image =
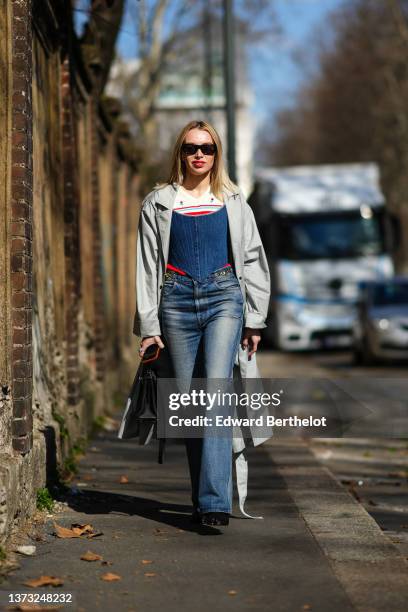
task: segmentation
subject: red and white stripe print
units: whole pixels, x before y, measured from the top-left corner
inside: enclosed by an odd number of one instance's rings
[[[179,187],[173,209],[173,211],[190,216],[195,216],[209,214],[213,213],[220,209],[225,204],[221,201],[213,195],[209,188],[206,193],[198,198],[193,196],[180,187]]]

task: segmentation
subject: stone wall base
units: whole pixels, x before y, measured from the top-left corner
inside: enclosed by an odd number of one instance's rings
[[[36,509],[36,493],[38,489],[45,486],[46,478],[46,443],[44,433],[35,432],[33,438],[33,446],[29,453],[23,455],[9,456],[4,454],[0,455],[0,545],[5,545],[10,535],[32,517]]]

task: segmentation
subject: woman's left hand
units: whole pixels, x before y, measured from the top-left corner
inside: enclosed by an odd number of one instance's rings
[[[246,327],[244,329],[243,336],[241,340],[241,345],[244,350],[248,348],[248,360],[250,360],[252,356],[257,350],[258,345],[261,339],[261,336],[258,329]]]

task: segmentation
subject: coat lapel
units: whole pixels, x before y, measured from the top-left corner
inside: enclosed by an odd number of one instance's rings
[[[167,186],[162,189],[156,191],[156,220],[160,235],[165,266],[167,263],[169,248],[169,243],[171,220],[173,206],[177,191],[177,184],[173,184]]]
[[[225,195],[226,201],[226,205],[231,245],[235,265],[235,269],[241,261],[242,253],[241,243],[242,235],[242,227],[241,210],[239,194]]]
[[[156,215],[158,228],[159,230],[165,264],[167,263],[169,248],[170,226],[171,225],[172,209],[165,209],[157,210]]]

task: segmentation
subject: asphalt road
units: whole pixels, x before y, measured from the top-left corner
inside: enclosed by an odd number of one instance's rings
[[[408,363],[382,364],[367,367],[354,365],[351,353],[347,351],[326,351],[306,353],[284,353],[266,351],[258,353],[258,361],[263,377],[309,377],[336,379],[343,378],[359,387],[371,392],[372,402],[376,401],[376,409],[381,416],[383,427],[376,435],[367,436],[367,431],[361,426],[361,437],[329,438],[309,438],[308,443],[316,458],[332,472],[338,480],[366,509],[393,543],[408,557],[408,437],[407,433],[408,413],[408,395],[407,391],[408,373]],[[391,426],[389,415],[391,406],[399,409],[399,419],[394,418],[394,426]],[[384,388],[389,400],[384,402]],[[392,436],[387,438],[387,429]]]

